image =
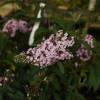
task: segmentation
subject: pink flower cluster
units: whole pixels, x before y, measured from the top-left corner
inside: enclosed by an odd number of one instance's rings
[[[80,60],[85,61],[86,61],[90,60],[92,53],[92,51],[90,51],[86,49],[85,49],[84,45],[81,44],[81,48],[80,46],[76,52],[78,58],[79,56]]]
[[[24,56],[25,54],[25,62],[27,62],[40,67],[40,68],[44,68],[45,67],[53,64],[60,60],[67,60],[73,58],[73,56],[71,52],[66,48],[69,47],[73,46],[75,42],[74,41],[74,37],[70,37],[70,39],[68,36],[64,35],[63,31],[61,30],[59,31],[55,34],[52,34],[50,37],[39,44],[38,43],[37,47],[32,48],[28,49],[28,51],[23,53]]]
[[[88,46],[89,44],[91,48],[94,48],[93,41],[93,36],[88,34],[89,35],[86,35],[84,39],[86,43],[87,41],[88,44]]]
[[[37,66],[42,69],[43,68],[53,64],[59,61],[60,60],[69,60],[74,57],[74,56],[70,51],[69,48],[73,46],[75,44],[75,40],[73,36],[71,37],[67,35],[69,34],[65,33],[64,35],[63,30],[59,30],[56,34],[51,34],[48,39],[45,40],[45,39],[39,44],[37,44],[37,46],[33,48],[30,48],[25,52],[20,53],[17,57],[16,55],[15,61],[17,62],[21,62],[19,61],[26,63],[32,64]],[[90,60],[92,55],[92,51],[85,48],[85,44],[84,46],[81,42],[81,46],[74,52],[76,52],[75,56],[81,60],[81,61],[85,61],[83,62]],[[87,42],[88,46],[89,44],[92,49],[94,47],[93,42],[93,37],[90,35],[86,35],[83,40],[83,41]],[[78,65],[77,61],[75,64],[76,68]]]
[[[25,33],[29,31],[28,24],[26,21],[20,20],[18,21],[14,19],[10,19],[12,20],[8,20],[5,24],[2,30],[4,32],[9,33],[10,38],[11,37],[15,37],[16,33],[17,29],[18,30],[23,33]]]
[[[10,34],[10,37],[14,37],[16,34],[17,29],[18,31],[18,22],[16,20],[12,19],[13,20],[10,20],[7,22],[5,24],[2,30],[2,31]]]
[[[82,43],[81,45],[76,52],[78,58],[79,56],[80,60],[85,61],[87,61],[91,59],[92,51],[87,50]],[[88,45],[92,48],[94,48],[93,40],[93,36],[88,34],[84,37],[84,41],[87,42]]]

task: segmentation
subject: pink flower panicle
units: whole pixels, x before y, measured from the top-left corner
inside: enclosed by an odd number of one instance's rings
[[[87,41],[88,45],[90,45],[91,48],[94,48],[93,41],[93,36],[88,34],[84,37],[86,38],[84,39],[86,43]]]
[[[28,23],[26,21],[20,20],[19,21],[18,28],[20,32],[24,33],[28,32],[29,28],[28,27]]]
[[[2,31],[8,33],[9,33],[10,37],[14,37],[16,34],[17,29],[18,31],[18,22],[14,19],[12,19],[7,22],[5,24]]]
[[[4,32],[8,33],[10,37],[15,37],[16,33],[17,29],[18,30],[23,33],[25,33],[30,31],[30,28],[28,28],[28,23],[26,21],[20,20],[18,21],[14,19],[10,19],[12,20],[8,20],[5,24],[2,30]]]
[[[74,37],[72,37],[70,38],[65,35],[64,34],[62,30],[59,31],[55,34],[53,34],[47,39],[43,41],[35,47],[33,48],[28,49],[26,52],[21,53],[22,56],[23,54],[25,58],[24,62],[30,63],[34,65],[39,66],[41,68],[43,68],[53,64],[60,60],[67,60],[73,58],[73,57],[72,53],[68,50],[68,47],[72,47],[73,46],[75,42],[74,41]]]
[[[87,61],[91,59],[92,51],[89,51],[83,47],[85,46],[81,44],[81,45],[76,52],[78,58],[79,56],[80,60],[85,61]]]
[[[43,41],[39,44],[37,44],[37,46],[33,48],[29,48],[26,52],[23,52],[16,56],[15,58],[16,62],[20,62],[23,61],[21,62],[32,64],[37,66],[42,69],[43,68],[44,68],[57,62],[60,60],[69,60],[74,57],[72,53],[69,51],[69,47],[71,47],[75,44],[75,40],[73,36],[71,37],[68,36],[68,34],[64,34],[63,31],[64,30],[60,30],[55,34],[51,34],[48,39],[43,39]],[[80,59],[80,60],[85,62],[91,59],[92,53],[92,51],[85,48],[85,47],[82,43],[81,46],[76,50],[76,54],[75,56]],[[93,37],[90,35],[86,35],[84,41],[86,41],[91,47],[92,48],[94,47],[93,42]],[[80,64],[76,63],[75,64],[76,67]]]

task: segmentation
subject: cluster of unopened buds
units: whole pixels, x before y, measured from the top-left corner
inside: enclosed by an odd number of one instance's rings
[[[5,73],[6,74],[0,75],[0,85],[1,87],[6,85],[11,82],[13,82],[15,78],[15,74],[9,69],[7,69],[6,68]]]
[[[48,39],[44,40],[39,44],[37,44],[37,46],[33,48],[29,48],[26,52],[23,52],[18,55],[15,57],[15,61],[18,62],[23,61],[21,62],[32,64],[36,66],[37,66],[42,69],[43,68],[51,65],[58,62],[60,59],[60,61],[63,60],[69,60],[73,58],[74,56],[70,50],[68,49],[72,47],[73,47],[74,43],[75,45],[75,40],[73,36],[72,37],[68,36],[68,34],[63,32],[63,30],[59,30],[56,34],[51,34]],[[91,52],[86,49],[85,49],[83,44],[81,44],[81,45],[76,51],[76,58],[77,56],[80,60],[85,61],[86,61],[90,60],[92,53],[93,52]],[[86,42],[91,46],[90,42],[91,44],[93,40],[92,38],[88,40],[86,35],[84,41]],[[93,47],[93,44],[92,45]]]
[[[8,82],[8,78],[5,76],[0,76],[0,86],[2,86],[6,83]]]
[[[7,34],[11,37],[15,37],[17,31],[24,33],[31,31],[31,28],[28,27],[28,23],[26,21],[22,20],[17,21],[16,19],[10,19],[12,20],[8,20],[5,24],[2,30],[4,32],[9,33]]]

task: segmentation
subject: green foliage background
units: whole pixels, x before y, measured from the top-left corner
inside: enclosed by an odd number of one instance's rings
[[[1,32],[0,33],[0,76],[4,76],[8,77],[8,81],[7,82],[3,82],[3,86],[0,86],[0,100],[54,100],[100,100],[100,37],[98,41],[95,37],[95,49],[93,49],[94,54],[92,60],[84,64],[82,61],[80,65],[77,69],[74,65],[73,61],[68,61],[58,62],[58,63],[47,68],[41,70],[35,66],[29,64],[17,63],[14,62],[14,56],[20,53],[21,51],[26,50],[29,48],[28,43],[28,38],[30,34],[30,33],[23,34],[21,33],[17,33],[16,38],[12,39],[5,34]],[[34,46],[41,41],[44,36],[47,37],[52,33],[55,33],[57,30],[62,29],[70,34],[75,36],[75,37],[86,34],[90,31],[87,31],[92,27],[88,26],[94,23],[98,25],[100,25],[100,12],[99,14],[100,6],[99,8],[100,1],[98,0],[97,1],[95,9],[93,12],[88,11],[88,7],[89,1],[87,0],[45,0],[42,2],[46,2],[46,8],[45,8],[43,13],[43,17],[41,20],[41,24],[37,32],[36,33]],[[12,3],[16,2],[16,3],[20,9],[14,11],[7,16],[5,16],[5,19],[0,20],[0,27],[2,30],[2,27],[6,21],[12,18],[21,19],[28,21],[30,26],[32,26],[37,19],[36,20],[36,15],[39,8],[39,0],[2,0],[4,1],[1,3],[1,7],[2,6],[8,3]],[[94,36],[94,37],[98,36],[98,34],[96,30]],[[92,28],[94,28],[98,29],[99,28],[95,26]],[[81,39],[77,42],[81,42]],[[100,31],[100,26],[99,29]]]

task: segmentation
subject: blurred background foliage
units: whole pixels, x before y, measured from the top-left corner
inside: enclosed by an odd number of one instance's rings
[[[75,68],[72,62],[60,62],[56,65],[57,64],[54,65],[50,68],[48,68],[41,70],[34,66],[27,64],[17,64],[13,61],[13,57],[21,51],[26,50],[29,48],[28,44],[28,40],[30,33],[22,34],[23,33],[18,33],[13,39],[4,34],[5,33],[0,32],[0,81],[3,76],[7,78],[8,79],[3,79],[0,84],[0,100],[55,100],[100,100],[100,42],[100,7],[100,0],[93,0],[97,3],[96,4],[92,10],[89,9],[89,5],[91,0],[0,0],[0,28],[1,30],[3,26],[6,21],[12,18],[18,19],[22,19],[28,21],[30,26],[31,26],[37,21],[36,16],[39,9],[39,2],[44,2],[46,3],[46,7],[44,9],[41,21],[41,25],[36,33],[34,46],[42,40],[43,36],[47,37],[52,33],[56,32],[57,30],[62,29],[72,35],[76,36],[76,37],[80,34],[87,34],[87,33],[91,34],[95,37],[96,45],[96,49],[93,51],[96,52],[92,61],[85,64],[81,64],[81,67],[77,68]],[[81,42],[81,37],[80,40]]]

